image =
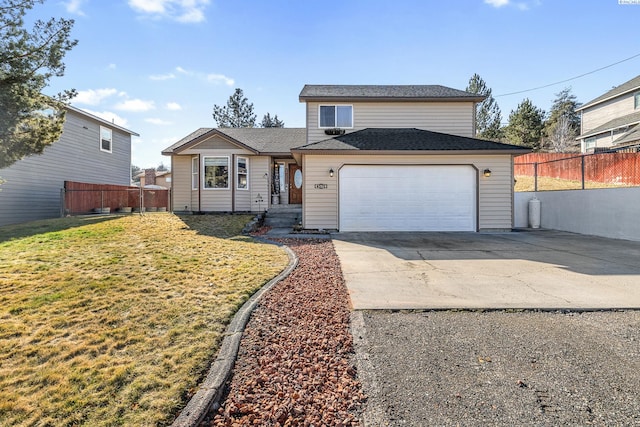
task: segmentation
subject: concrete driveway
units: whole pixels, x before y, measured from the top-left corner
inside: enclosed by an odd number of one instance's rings
[[[354,309],[506,309],[577,309],[640,308],[640,242],[617,240],[553,231],[538,230],[530,231],[495,233],[337,233],[332,236],[351,298]]]

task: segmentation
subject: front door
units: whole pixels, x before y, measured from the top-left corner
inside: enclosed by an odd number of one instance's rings
[[[289,204],[302,204],[302,171],[300,166],[296,164],[289,164]]]

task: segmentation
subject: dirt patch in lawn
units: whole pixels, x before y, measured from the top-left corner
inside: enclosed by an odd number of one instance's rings
[[[230,318],[246,299],[287,265],[287,256],[282,249],[237,235],[250,216],[193,216],[181,218],[170,214],[150,214],[145,216],[133,215],[105,220],[72,218],[36,223],[30,233],[27,225],[0,228],[0,418],[0,425],[162,425],[170,423],[193,392],[215,355],[224,329]]]

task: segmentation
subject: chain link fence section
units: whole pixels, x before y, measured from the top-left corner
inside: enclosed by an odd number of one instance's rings
[[[600,153],[590,154],[560,153],[531,153],[515,158],[514,164],[515,191],[544,191],[632,187],[640,186],[640,153]]]

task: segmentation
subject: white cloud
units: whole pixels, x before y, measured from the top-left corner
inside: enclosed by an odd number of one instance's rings
[[[182,110],[182,109],[181,105],[175,102],[170,102],[166,104],[166,109],[173,111],[177,111]]]
[[[78,91],[77,96],[73,100],[73,104],[96,105],[100,104],[103,99],[107,98],[116,94],[117,90],[113,88],[104,88],[95,90],[91,89],[82,91]]]
[[[151,110],[155,109],[154,101],[147,101],[139,99],[129,99],[124,101],[117,104],[114,108],[118,110],[126,111],[131,112],[142,112]]]
[[[161,14],[166,12],[165,6],[166,0],[129,0],[128,4],[130,7],[139,12],[146,13],[161,13]]]
[[[64,3],[64,5],[66,9],[69,13],[81,16],[85,16],[85,14],[81,9],[81,7],[86,0],[68,0],[68,1]]]
[[[115,113],[108,111],[104,111],[100,112],[87,109],[83,109],[83,110],[102,119],[115,124],[122,127],[128,127],[128,121]]]
[[[148,118],[144,120],[145,122],[150,123],[156,125],[169,125],[173,124],[172,122],[163,120],[158,118]]]
[[[235,81],[233,79],[221,74],[209,74],[206,76],[206,80],[210,82],[217,83],[223,83],[229,86],[230,86],[234,85]]]
[[[523,1],[515,2],[515,3],[510,0],[484,0],[484,3],[496,8],[501,8],[507,6],[514,7],[522,11],[526,11],[530,10],[532,6],[539,6],[542,4],[540,0]]]
[[[202,22],[206,19],[204,11],[211,0],[129,0],[128,3],[131,8],[140,13],[155,19],[160,19],[164,18],[173,20],[184,23],[193,23]]]
[[[152,80],[159,81],[174,79],[176,78],[175,74],[171,73],[167,73],[169,74],[164,74],[152,75],[148,77]]]
[[[492,6],[498,8],[505,6],[509,4],[509,0],[484,0],[484,3]]]
[[[176,69],[177,72],[188,75],[192,74],[192,73],[185,69],[179,66],[177,66]]]
[[[106,67],[110,70],[115,70],[117,67],[115,63],[111,63]]]

